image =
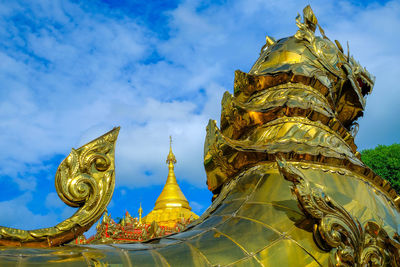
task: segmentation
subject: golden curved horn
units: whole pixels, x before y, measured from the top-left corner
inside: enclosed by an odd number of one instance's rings
[[[115,146],[116,141],[120,128],[118,127],[100,137],[77,149],[72,149],[71,153],[62,161],[58,168],[55,179],[55,184],[58,195],[67,205],[74,207],[79,207],[76,213],[67,219],[53,227],[33,230],[23,230],[5,227],[0,226],[0,245],[11,246],[46,247],[50,247],[60,245],[68,242],[74,239],[90,228],[103,214],[112,197],[115,183],[115,166],[114,162]]]

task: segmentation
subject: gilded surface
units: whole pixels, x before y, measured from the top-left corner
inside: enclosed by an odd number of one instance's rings
[[[172,151],[172,139],[170,136],[170,148],[169,153],[167,157],[166,163],[168,164],[168,174],[166,183],[161,193],[157,199],[155,205],[154,209],[147,215],[143,218],[143,222],[147,224],[151,224],[154,222],[160,226],[165,226],[170,228],[174,228],[179,220],[189,220],[191,221],[198,218],[198,215],[192,212],[189,203],[180,188],[177,182],[174,170],[174,166],[177,162],[176,158]]]
[[[400,244],[397,240],[390,238],[387,233],[376,221],[372,220],[362,225],[358,219],[350,214],[347,210],[324,193],[320,188],[311,185],[303,173],[287,162],[278,160],[278,164],[282,174],[288,180],[293,182],[292,190],[299,201],[299,205],[303,212],[314,221],[313,236],[318,246],[322,249],[328,251],[334,251],[331,253],[330,264],[337,266],[381,266],[386,263],[392,266],[399,266],[398,248]]]
[[[394,266],[399,263],[400,199],[389,183],[375,174],[361,162],[353,139],[358,129],[356,121],[363,113],[365,105],[365,96],[371,92],[374,78],[349,55],[345,55],[339,42],[332,42],[326,37],[310,7],[303,9],[303,22],[299,15],[295,21],[299,29],[295,35],[278,40],[268,36],[259,58],[248,74],[239,71],[235,73],[234,96],[226,92],[222,102],[221,123],[220,130],[212,120],[207,128],[204,159],[208,187],[214,194],[213,203],[201,217],[180,233],[138,244],[112,244],[105,246],[86,246],[57,249],[46,252],[3,248],[0,259],[22,265],[40,261],[55,264],[83,264],[92,265],[123,264],[129,266]],[[318,27],[321,37],[314,35]]]
[[[114,154],[115,144],[120,128],[116,128],[100,137],[92,141],[78,149],[72,149],[70,154],[63,161],[58,168],[55,179],[55,184],[58,195],[67,205],[74,207],[79,207],[78,211],[69,218],[53,227],[34,230],[23,230],[4,227],[0,227],[0,245],[9,246],[50,247],[66,243],[74,239],[81,234],[89,229],[101,216],[104,212],[112,196],[114,189],[115,179]]]

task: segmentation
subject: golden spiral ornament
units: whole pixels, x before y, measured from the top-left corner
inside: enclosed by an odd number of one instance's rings
[[[23,230],[5,227],[0,226],[0,245],[11,246],[40,247],[50,247],[60,245],[71,241],[89,229],[102,215],[111,199],[114,190],[115,182],[115,167],[114,163],[115,145],[120,128],[118,127],[98,138],[77,149],[72,149],[70,154],[65,158],[59,166],[55,178],[55,184],[58,195],[68,206],[80,208],[71,217],[52,227],[33,230]]]

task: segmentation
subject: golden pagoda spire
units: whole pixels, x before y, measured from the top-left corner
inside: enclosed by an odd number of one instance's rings
[[[173,165],[177,163],[175,156],[172,151],[172,136],[168,137],[170,138],[170,148],[169,153],[167,157],[166,163],[169,164],[169,168],[170,167],[172,163],[172,170],[174,169]]]
[[[141,202],[140,205],[140,207],[138,211],[139,215],[139,225],[143,224],[142,223],[142,215],[143,211],[141,206]]]
[[[156,201],[154,209],[147,215],[143,219],[143,223],[148,224],[155,222],[160,226],[164,226],[172,228],[176,226],[178,222],[181,222],[183,217],[187,221],[199,218],[196,214],[192,212],[188,202],[186,198],[182,192],[177,182],[176,177],[174,171],[174,165],[177,162],[175,156],[172,151],[172,138],[170,135],[170,149],[167,158],[166,162],[168,165],[168,174],[166,183],[161,193]]]
[[[191,210],[188,202],[177,183],[176,177],[174,171],[174,165],[177,162],[175,156],[172,151],[172,138],[170,135],[170,148],[169,153],[167,157],[166,163],[168,164],[168,168],[169,170],[167,180],[165,185],[162,191],[155,204],[155,210],[160,209],[176,207],[180,207],[185,208]]]

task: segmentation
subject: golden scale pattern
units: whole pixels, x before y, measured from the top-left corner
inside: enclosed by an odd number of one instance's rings
[[[8,230],[9,236],[3,236],[0,257],[1,266],[28,266],[36,264],[79,266],[106,266],[116,264],[130,266],[399,266],[400,238],[400,198],[387,182],[375,174],[361,162],[354,140],[358,125],[356,121],[363,113],[365,106],[365,96],[371,92],[375,79],[348,54],[346,56],[339,41],[332,42],[325,35],[310,7],[303,9],[303,22],[299,15],[295,20],[299,29],[294,36],[278,40],[268,37],[257,61],[249,73],[235,72],[234,96],[227,92],[223,97],[220,129],[213,120],[208,124],[205,145],[204,162],[209,189],[214,193],[213,202],[203,215],[180,233],[142,243],[69,246],[44,248],[14,248],[9,245],[25,245],[25,237]],[[97,170],[107,172],[108,161],[100,161]],[[68,172],[77,176],[79,172],[71,171],[72,163],[67,159]],[[61,196],[67,203],[78,194]],[[314,35],[318,27],[321,36]],[[85,198],[78,197],[81,206]],[[70,187],[56,189],[78,190]],[[91,174],[84,167],[82,173]],[[16,244],[9,240],[20,240]],[[56,243],[46,243],[50,247]]]

